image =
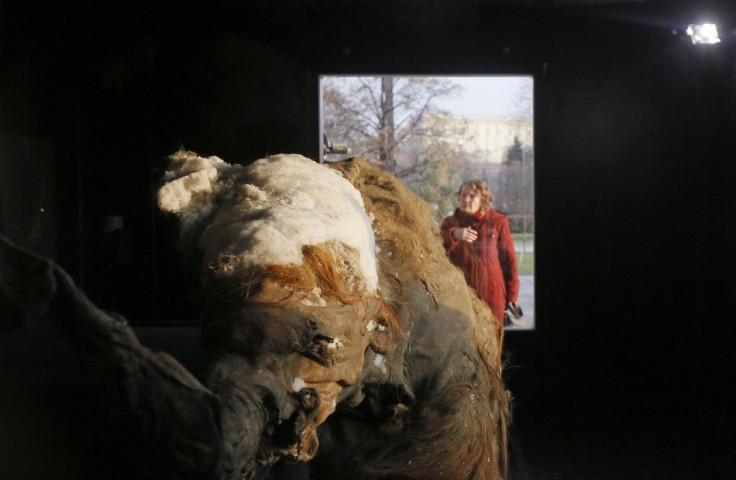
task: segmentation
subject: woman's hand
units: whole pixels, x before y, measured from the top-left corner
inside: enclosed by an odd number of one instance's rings
[[[473,243],[477,238],[477,232],[468,226],[467,228],[456,228],[452,233],[454,241],[464,241],[469,243]]]

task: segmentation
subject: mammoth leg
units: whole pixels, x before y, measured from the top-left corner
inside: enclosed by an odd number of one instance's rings
[[[57,290],[49,311],[60,334],[83,354],[92,370],[103,382],[102,400],[115,407],[109,411],[109,420],[114,429],[123,429],[127,438],[141,443],[129,445],[134,450],[128,454],[150,478],[220,478],[227,462],[221,431],[218,399],[172,357],[162,352],[153,352],[140,344],[133,331],[122,317],[101,311],[76,287],[66,272],[56,266],[54,270]]]
[[[0,237],[0,307],[4,318],[11,317],[14,327],[35,316],[47,315],[60,336],[76,347],[94,375],[95,393],[108,412],[103,420],[109,425],[114,447],[128,459],[141,478],[180,478],[215,479],[224,478],[235,469],[229,449],[223,440],[220,416],[220,401],[171,356],[151,351],[140,344],[132,329],[121,316],[103,311],[94,305],[76,285],[66,272],[49,260],[26,252]]]

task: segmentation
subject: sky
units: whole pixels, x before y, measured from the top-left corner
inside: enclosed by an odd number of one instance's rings
[[[515,101],[517,97],[517,91],[524,87],[531,88],[533,81],[532,76],[489,76],[483,77],[476,76],[472,77],[447,77],[463,87],[463,91],[459,97],[454,99],[444,98],[437,101],[437,105],[453,114],[478,116],[483,115],[514,115],[517,111]]]
[[[462,91],[453,97],[442,97],[434,100],[436,105],[454,115],[469,116],[515,116],[520,114],[533,115],[532,107],[533,93],[533,77],[529,75],[523,76],[519,75],[455,76],[441,76],[462,87]],[[520,98],[526,93],[525,108],[521,106]],[[358,77],[347,75],[346,79],[353,79]]]

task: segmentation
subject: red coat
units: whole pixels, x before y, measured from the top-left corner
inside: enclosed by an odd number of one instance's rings
[[[451,261],[463,270],[467,283],[474,288],[490,307],[496,317],[503,322],[506,305],[517,300],[519,289],[518,269],[513,241],[507,217],[493,209],[489,209],[477,218],[457,209],[453,215],[445,218],[442,223],[441,232],[446,253]],[[478,234],[477,240],[472,243],[454,241],[451,236],[454,229],[472,227]]]

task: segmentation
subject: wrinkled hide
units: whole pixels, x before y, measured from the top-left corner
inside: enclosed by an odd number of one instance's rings
[[[354,160],[336,165],[362,194],[366,207],[375,217],[374,225],[379,248],[381,292],[400,318],[405,340],[394,343],[384,362],[389,373],[386,379],[366,378],[364,390],[368,392],[364,401],[356,407],[345,406],[332,416],[321,430],[322,448],[314,468],[321,468],[323,473],[354,478],[503,478],[506,474],[505,428],[508,398],[501,379],[501,346],[503,330],[486,305],[466,286],[461,272],[449,264],[439,243],[426,204],[409,192],[395,179],[360,160]],[[369,357],[366,362],[368,371],[376,370]]]
[[[162,352],[152,352],[139,343],[133,331],[122,317],[98,308],[79,290],[66,272],[52,261],[22,250],[0,235],[0,316],[4,327],[36,323],[43,317],[50,319],[59,335],[76,347],[90,369],[95,398],[104,406],[110,445],[118,455],[127,458],[136,478],[223,478],[230,463],[230,445],[224,444],[221,430],[219,400],[172,357]],[[253,417],[264,410],[261,403],[251,404]],[[253,452],[257,446],[257,435],[249,444],[242,447]]]
[[[355,287],[340,274],[343,263],[355,274],[359,260],[355,251],[328,243],[303,248],[304,263],[298,266],[260,265],[233,276],[233,257],[227,253],[201,270],[205,344],[217,357],[206,383],[220,399],[234,397],[231,385],[242,385],[245,392],[257,385],[272,417],[264,430],[256,461],[266,465],[284,456],[312,462],[317,477],[354,478],[504,478],[506,470],[505,427],[508,397],[502,383],[500,355],[503,330],[484,303],[467,286],[462,275],[445,257],[426,205],[394,178],[358,159],[331,165],[359,191],[376,235],[379,289],[376,294]],[[225,432],[238,432],[244,414],[225,407],[223,426]],[[316,306],[308,299],[316,287],[326,305]],[[293,398],[309,395],[309,408]]]
[[[308,166],[337,172],[336,185],[359,193],[327,196],[351,203],[337,218],[350,214],[350,207],[367,219],[369,242],[355,241],[354,231],[339,237],[305,235],[321,240],[301,246],[300,260],[280,263],[239,248],[265,231],[257,229],[233,236],[239,222],[261,222],[270,212],[257,206],[268,194],[248,185],[258,172],[182,151],[172,156],[172,166],[159,193],[160,209],[176,216],[182,231],[178,245],[194,273],[201,311],[202,344],[210,364],[199,380],[165,353],[154,353],[140,344],[123,318],[96,308],[58,265],[23,251],[4,241],[0,242],[0,306],[18,319],[48,315],[62,336],[78,347],[105,386],[106,398],[113,406],[110,421],[137,439],[130,455],[142,478],[251,478],[283,458],[309,462],[314,478],[505,479],[508,396],[502,381],[501,356],[503,329],[487,307],[465,283],[462,273],[447,261],[426,205],[394,178],[357,158],[328,166]],[[375,259],[367,259],[365,247],[375,240]],[[305,160],[277,156],[266,160],[274,163]]]

